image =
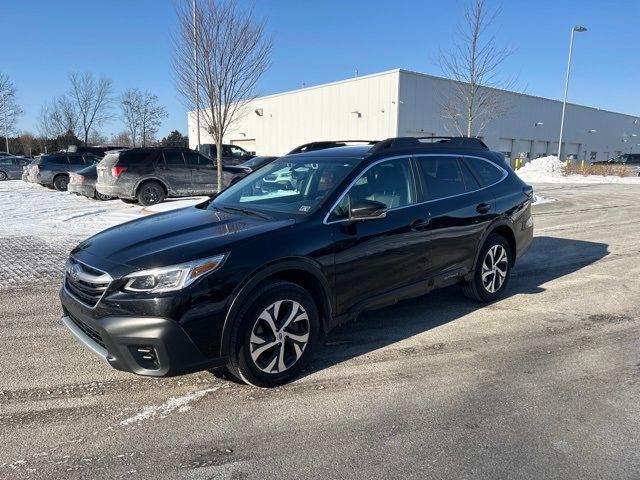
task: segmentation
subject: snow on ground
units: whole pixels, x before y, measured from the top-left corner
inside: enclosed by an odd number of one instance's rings
[[[126,204],[120,200],[102,201],[93,200],[66,192],[58,192],[35,184],[18,181],[0,182],[0,236],[21,236],[34,235],[49,241],[57,241],[80,240],[112,226],[158,212],[195,205],[209,197],[193,197],[176,200],[168,200],[161,204],[145,208],[138,205]]]
[[[614,183],[623,184],[635,184],[640,185],[640,177],[626,177],[612,176],[590,175],[586,176],[575,174],[564,176],[563,171],[564,163],[560,161],[555,156],[539,157],[531,161],[516,171],[521,179],[529,183],[548,183],[581,184],[589,183],[602,184],[602,183],[609,184]]]
[[[533,203],[533,205],[538,205],[547,203],[554,202],[557,200],[553,198],[548,198],[540,196],[541,195],[534,194]]]

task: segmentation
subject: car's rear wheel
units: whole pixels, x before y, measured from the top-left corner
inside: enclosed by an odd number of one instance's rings
[[[491,234],[487,239],[481,249],[478,259],[478,264],[473,274],[472,280],[463,285],[465,295],[474,300],[484,302],[490,302],[499,298],[504,291],[510,277],[512,261],[512,254],[511,249],[507,241],[503,236],[496,234]]]
[[[159,182],[153,181],[149,181],[144,183],[139,187],[138,192],[137,198],[139,203],[144,206],[148,206],[160,203],[163,201],[166,195],[165,194],[164,188]]]
[[[8,177],[6,173],[2,171],[0,171],[0,181],[4,181],[7,180]]]
[[[99,193],[96,189],[95,193],[95,197],[97,200],[104,201],[110,200],[114,198],[115,197]]]
[[[260,289],[248,300],[238,316],[238,321],[231,335],[229,369],[233,374],[247,383],[261,387],[275,387],[283,384],[295,377],[310,359],[313,345],[319,331],[319,314],[313,298],[305,289],[291,282],[279,281],[267,284]]]
[[[56,176],[53,183],[54,188],[59,191],[67,191],[69,180],[69,176],[64,174],[63,174]]]

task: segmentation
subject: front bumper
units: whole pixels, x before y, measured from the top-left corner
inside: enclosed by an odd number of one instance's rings
[[[64,313],[62,321],[75,337],[102,359],[116,369],[141,375],[159,377],[172,376],[225,365],[227,360],[221,357],[213,358],[206,357],[194,343],[181,326],[175,320],[164,318],[124,316],[109,316],[97,319],[88,316],[64,288],[60,292]]]

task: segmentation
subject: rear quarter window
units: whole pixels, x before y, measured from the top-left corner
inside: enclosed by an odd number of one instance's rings
[[[63,156],[59,155],[60,156],[43,157],[43,158],[40,162],[40,164],[48,165],[53,164],[69,164],[69,162],[67,156]]]
[[[466,164],[479,180],[482,187],[485,187],[499,182],[504,176],[503,170],[494,165],[489,161],[471,157],[464,157],[464,161]]]
[[[142,164],[155,161],[160,153],[159,151],[147,150],[140,150],[138,151],[125,151],[120,154],[118,163],[121,164],[131,165]]]

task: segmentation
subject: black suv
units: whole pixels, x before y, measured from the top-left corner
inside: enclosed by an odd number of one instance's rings
[[[465,138],[441,138],[430,144],[414,138],[393,138],[373,145],[338,147],[281,157],[235,183],[210,200],[193,207],[158,214],[112,228],[85,240],[70,253],[61,295],[65,324],[82,342],[117,369],[152,376],[166,376],[225,365],[237,377],[253,385],[274,386],[290,380],[308,359],[319,335],[369,309],[382,307],[447,285],[461,284],[466,295],[481,302],[495,301],[505,291],[514,262],[531,246],[533,231],[531,208],[533,192],[504,162],[500,153],[490,152],[480,140]],[[292,178],[292,185],[274,184],[267,179],[272,176]]]
[[[224,165],[238,165],[250,159],[254,156],[253,154],[236,145],[226,144],[222,144],[222,160]],[[215,144],[202,144],[198,147],[198,151],[213,160],[217,159],[217,148]]]
[[[218,191],[217,184],[217,169],[212,160],[195,151],[182,147],[154,148],[137,148],[108,152],[96,169],[98,175],[95,188],[100,194],[119,198],[128,201],[137,201],[142,205],[146,206],[162,202],[167,197],[179,197],[195,195],[210,195]],[[224,165],[223,170],[223,188],[231,183],[236,177],[245,175],[252,170],[241,167]]]

